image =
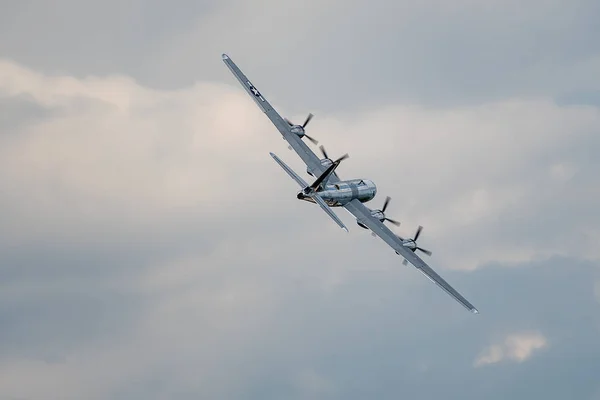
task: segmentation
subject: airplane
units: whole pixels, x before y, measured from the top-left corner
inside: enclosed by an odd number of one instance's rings
[[[275,154],[269,153],[279,165],[301,188],[297,193],[297,199],[317,204],[326,213],[347,233],[348,229],[332,209],[332,207],[342,207],[354,216],[358,225],[362,228],[370,230],[373,236],[378,236],[385,242],[399,255],[403,257],[403,266],[410,262],[418,270],[472,313],[479,314],[478,310],[419,257],[415,251],[420,251],[430,256],[431,252],[418,246],[417,241],[423,228],[419,226],[413,238],[402,238],[391,231],[383,222],[389,222],[400,225],[397,221],[388,218],[384,215],[391,198],[387,197],[381,209],[372,210],[363,204],[373,199],[378,191],[373,181],[364,179],[341,180],[335,171],[342,161],[348,158],[348,153],[334,160],[329,158],[323,146],[319,147],[324,158],[319,158],[307,145],[303,140],[304,136],[314,144],[318,143],[315,139],[307,135],[305,128],[314,115],[310,114],[302,125],[296,125],[279,114],[226,53],[222,55],[222,60],[256,103],[280,132],[283,137],[307,166],[307,173],[316,179],[310,185]]]

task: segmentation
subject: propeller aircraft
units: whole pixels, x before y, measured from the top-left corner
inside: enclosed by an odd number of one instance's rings
[[[278,157],[274,153],[269,153],[281,167],[301,188],[297,193],[297,199],[317,204],[326,213],[343,229],[348,232],[347,228],[331,208],[342,207],[354,216],[358,225],[362,228],[370,230],[373,236],[378,236],[385,242],[399,255],[403,257],[403,265],[410,263],[418,270],[472,313],[479,314],[478,310],[420,258],[415,252],[419,251],[429,256],[432,252],[418,246],[417,241],[424,227],[420,225],[412,238],[404,238],[393,233],[384,223],[389,222],[399,227],[399,222],[387,217],[385,213],[391,199],[387,196],[381,209],[370,209],[363,204],[373,199],[377,192],[377,187],[371,180],[359,179],[341,180],[335,171],[342,161],[348,158],[348,153],[334,160],[330,159],[324,147],[319,147],[324,158],[319,158],[302,139],[305,138],[316,145],[318,141],[306,134],[306,127],[313,117],[311,112],[302,125],[295,124],[278,113],[231,59],[228,55],[222,54],[223,61],[244,88],[279,131],[283,137],[308,167],[306,172],[315,179],[313,183],[309,184]]]

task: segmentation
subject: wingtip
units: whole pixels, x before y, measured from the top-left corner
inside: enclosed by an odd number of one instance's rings
[[[479,314],[479,311],[475,308],[474,308],[470,311],[474,314]]]
[[[225,60],[229,59],[229,56],[227,54],[223,53],[222,55],[222,59]]]
[[[349,231],[347,227],[342,227],[342,229],[348,233],[349,233]]]

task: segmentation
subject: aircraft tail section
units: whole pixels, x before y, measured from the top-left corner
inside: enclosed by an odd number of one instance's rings
[[[327,182],[328,178],[333,174],[335,170],[344,159],[349,158],[347,153],[332,163],[314,182],[310,187],[311,190],[315,192],[319,191]]]
[[[309,187],[306,182],[281,160],[274,154],[270,153],[273,158],[286,172],[293,179],[302,187],[304,196],[309,197],[317,204],[321,207],[321,209],[325,212],[343,229],[348,233],[348,229],[340,219],[319,195],[313,187],[318,188],[321,183],[333,172],[341,160],[338,160],[331,166]]]

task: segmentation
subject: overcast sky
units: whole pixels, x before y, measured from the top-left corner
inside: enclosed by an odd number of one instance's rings
[[[267,0],[95,1],[0,1],[0,399],[24,400],[83,399],[399,399],[600,399],[600,212],[600,159],[600,4],[596,1],[374,1],[308,0],[297,2]],[[297,186],[267,155],[272,150],[307,179],[305,167],[223,64],[221,54],[226,51],[281,114],[300,123],[310,111],[316,114],[308,129],[334,157],[350,153],[338,170],[342,178],[364,177],[376,181],[379,195],[368,205],[376,209],[391,195],[388,215],[403,222],[397,233],[411,236],[419,224],[425,227],[418,244],[434,252],[427,261],[482,312],[474,316],[359,226],[347,212],[337,211],[351,231],[345,234],[315,206],[295,199]]]

